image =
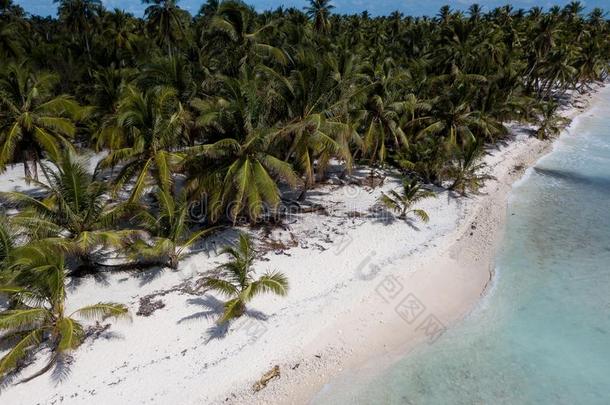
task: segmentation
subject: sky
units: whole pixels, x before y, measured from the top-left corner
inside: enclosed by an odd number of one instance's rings
[[[408,15],[427,15],[432,16],[436,14],[441,6],[448,4],[454,9],[467,9],[470,4],[477,3],[483,6],[485,11],[510,3],[516,8],[528,9],[536,5],[546,7],[568,4],[569,0],[422,0],[335,0],[331,3],[335,6],[334,12],[341,14],[348,14],[359,13],[366,10],[372,15],[386,15],[396,10]],[[14,0],[14,3],[19,4],[29,13],[44,16],[55,15],[57,5],[51,0]],[[246,0],[247,3],[252,5],[259,11],[274,9],[280,6],[303,8],[308,2],[304,0]],[[131,12],[137,16],[141,16],[145,7],[140,0],[102,0],[107,9],[119,8]],[[201,5],[206,0],[180,0],[179,5],[193,14],[197,13]],[[581,2],[589,10],[595,7],[600,7],[610,10],[610,0],[587,0]]]

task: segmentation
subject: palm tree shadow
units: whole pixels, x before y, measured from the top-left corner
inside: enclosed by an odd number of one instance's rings
[[[221,317],[224,312],[224,302],[212,296],[208,295],[202,298],[192,298],[187,300],[187,304],[198,305],[204,308],[204,310],[182,318],[176,323],[180,324],[186,322],[202,319],[207,320],[215,318],[217,319]],[[213,340],[219,340],[225,338],[229,330],[231,325],[235,320],[220,324],[216,323],[206,330],[207,339],[206,340],[206,344]],[[259,310],[246,309],[244,316],[260,321],[264,321],[268,320],[268,316]]]
[[[5,375],[0,381],[0,394],[6,389],[14,384],[18,382],[19,375],[19,371],[14,371],[10,373]]]
[[[374,223],[385,225],[390,225],[394,223],[398,220],[397,216],[391,211],[386,208],[382,206],[372,207],[369,211],[370,213],[370,219],[371,217]]]
[[[182,318],[176,323],[180,324],[186,322],[203,319],[208,320],[212,318],[221,316],[224,311],[224,303],[216,298],[208,295],[202,298],[193,298],[187,299],[187,304],[192,305],[198,305],[204,309],[204,311],[198,312]]]
[[[110,286],[110,282],[108,280],[108,276],[107,272],[95,272],[84,275],[78,276],[70,276],[67,286],[67,290],[71,292],[75,292],[86,280],[91,279],[97,284],[103,286]]]
[[[420,231],[421,229],[416,225],[417,223],[416,219],[409,217],[407,217],[404,221],[407,225],[416,231]]]
[[[144,286],[152,282],[164,274],[166,269],[164,266],[155,266],[142,271],[137,271],[134,276],[135,278],[139,279],[139,283],[140,287]]]
[[[70,377],[71,373],[71,368],[73,361],[73,357],[64,353],[63,355],[59,355],[55,361],[51,374],[51,380],[57,385],[58,385],[64,382]]]

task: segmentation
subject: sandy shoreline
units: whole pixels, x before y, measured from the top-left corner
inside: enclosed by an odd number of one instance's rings
[[[347,369],[356,369],[381,356],[389,363],[421,343],[439,336],[431,333],[430,326],[450,327],[461,320],[478,302],[490,280],[496,248],[504,226],[507,199],[513,183],[521,177],[526,169],[551,149],[552,143],[529,137],[523,127],[512,127],[514,139],[509,145],[490,150],[485,159],[489,173],[497,179],[488,181],[480,195],[458,200],[444,192],[417,205],[430,213],[430,224],[412,224],[366,214],[382,192],[397,187],[400,180],[389,175],[381,188],[325,186],[310,192],[308,199],[327,208],[327,214],[300,214],[284,229],[252,231],[268,241],[266,254],[256,265],[257,272],[275,268],[287,274],[292,288],[288,297],[263,296],[252,303],[250,316],[238,321],[225,331],[213,327],[220,306],[216,296],[190,294],[188,284],[224,260],[215,253],[222,244],[235,239],[235,229],[224,233],[183,262],[178,272],[158,269],[142,273],[115,273],[99,279],[88,278],[71,287],[68,306],[75,307],[101,300],[127,303],[133,313],[133,323],[117,323],[84,344],[75,354],[66,378],[61,381],[49,374],[23,385],[10,386],[0,391],[0,398],[10,404],[43,404],[171,403],[192,404],[225,403],[307,403],[324,384]],[[251,385],[277,363],[282,374],[259,393],[252,393]],[[143,297],[164,304],[148,317],[136,315]],[[19,168],[0,176],[0,189],[15,189]],[[582,112],[589,97],[581,96],[581,106],[568,109],[563,114],[571,118]],[[403,304],[399,314],[395,311],[399,303],[412,303],[413,296],[421,308],[415,313]],[[24,371],[26,376],[43,363],[38,362]]]
[[[486,159],[488,171],[494,178],[486,183],[480,194],[471,199],[454,232],[441,238],[434,245],[415,257],[406,257],[411,269],[406,273],[398,271],[378,278],[375,293],[362,300],[362,307],[353,308],[352,314],[365,313],[370,306],[377,307],[376,317],[363,322],[361,316],[348,316],[341,319],[321,334],[316,342],[307,348],[309,354],[315,358],[309,368],[290,369],[282,376],[283,380],[267,391],[254,395],[250,389],[224,398],[224,403],[296,404],[309,403],[331,380],[343,377],[348,378],[351,370],[367,372],[374,375],[401,359],[420,344],[433,344],[446,330],[462,320],[487,292],[494,275],[494,260],[505,229],[507,203],[513,184],[522,178],[527,169],[552,150],[554,141],[523,137],[525,127],[516,126],[511,128],[515,142],[492,152]],[[565,108],[561,115],[572,120],[590,109],[594,103],[597,87],[592,93],[576,97],[573,107]],[[393,294],[384,285],[395,281],[400,283],[401,292],[396,293],[396,299],[389,299]],[[409,322],[420,309],[407,310],[403,305],[423,305],[420,316]],[[436,333],[435,326],[426,320],[433,317],[444,330]],[[360,333],[364,328],[371,332],[364,335]],[[328,360],[322,360],[319,353],[324,353]],[[325,342],[326,351],[319,342]],[[412,296],[418,300],[413,304]]]

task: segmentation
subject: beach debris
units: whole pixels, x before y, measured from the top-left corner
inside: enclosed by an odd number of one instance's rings
[[[102,324],[98,321],[97,320],[94,326],[89,326],[86,331],[86,337],[93,337],[94,340],[98,338],[105,332],[109,329],[111,325],[110,323],[104,324]]]
[[[279,365],[275,365],[272,369],[267,372],[254,384],[252,388],[253,388],[254,392],[257,392],[261,390],[266,387],[269,381],[275,378],[280,378],[280,369]]]
[[[311,204],[311,205],[304,207],[301,208],[299,212],[302,213],[317,213],[321,215],[329,216],[330,215],[327,209],[322,205],[314,203]]]
[[[356,211],[351,211],[347,213],[347,217],[350,218],[355,218],[366,217],[367,214],[362,212]]]
[[[154,296],[145,296],[140,299],[140,305],[136,315],[141,316],[147,317],[151,315],[157,310],[165,307],[165,303],[161,299],[153,300]]]

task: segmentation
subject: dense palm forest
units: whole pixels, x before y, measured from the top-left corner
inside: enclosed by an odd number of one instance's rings
[[[29,350],[45,340],[59,353],[75,348],[84,338],[83,328],[72,316],[101,317],[126,315],[124,305],[101,303],[64,315],[65,278],[118,268],[160,265],[176,269],[191,245],[221,225],[269,220],[282,204],[283,190],[292,189],[300,199],[324,180],[330,165],[339,162],[347,172],[355,165],[394,168],[405,176],[405,195],[385,196],[388,203],[405,216],[421,184],[434,184],[463,194],[480,186],[479,159],[486,145],[510,140],[505,123],[521,122],[533,125],[532,135],[544,138],[557,134],[563,122],[557,115],[558,105],[574,92],[587,92],[595,82],[606,80],[610,58],[610,23],[598,8],[585,15],[581,3],[573,2],[563,8],[516,10],[508,5],[485,13],[475,4],[464,14],[443,6],[435,17],[413,18],[397,13],[373,19],[367,14],[344,16],[334,14],[330,0],[311,0],[301,9],[282,9],[260,13],[239,0],[208,0],[194,17],[180,8],[178,0],[143,0],[147,7],[143,19],[119,10],[105,10],[100,0],[57,0],[58,18],[30,16],[10,0],[0,0],[0,171],[18,164],[35,193],[5,191],[0,195],[5,213],[0,219],[0,281],[10,309],[0,314],[0,330],[15,346],[0,362],[0,376],[18,365]],[[239,292],[249,287],[210,278],[212,286],[238,296],[233,312],[240,314],[246,301]],[[262,289],[284,294],[288,283],[280,273],[255,281]],[[189,207],[204,198],[204,215],[194,218]],[[100,161],[91,163],[82,158],[90,151]],[[234,274],[248,274],[246,265]]]

